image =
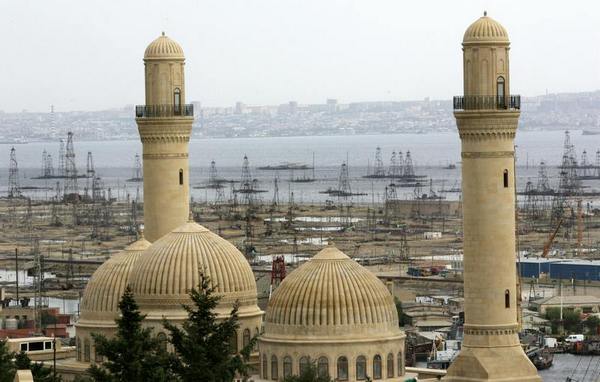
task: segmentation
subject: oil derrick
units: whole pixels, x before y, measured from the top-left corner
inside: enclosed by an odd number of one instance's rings
[[[215,204],[219,205],[225,203],[225,197],[223,187],[221,180],[218,175],[215,161],[213,160],[211,163],[209,171],[209,175],[208,188],[215,188]]]
[[[400,157],[398,158],[395,150],[394,152],[393,150],[388,171],[388,177],[395,179],[402,177],[403,173],[403,165],[402,154],[400,151]]]
[[[8,198],[18,198],[22,197],[19,183],[19,179],[18,164],[16,158],[16,151],[14,147],[12,147],[10,153],[9,175],[8,194]]]
[[[51,205],[51,218],[50,225],[55,227],[59,227],[62,226],[62,223],[59,216],[59,212],[58,210],[59,206],[57,201],[53,201]]]
[[[106,196],[104,192],[104,186],[102,180],[99,176],[94,176],[92,179],[91,190],[91,194],[92,202],[94,203],[98,203],[102,202],[106,200]]]
[[[390,225],[391,219],[397,216],[397,210],[398,206],[397,197],[397,187],[395,183],[392,183],[385,187],[384,194],[384,220],[386,225]]]
[[[404,166],[403,177],[412,178],[416,177],[415,176],[414,168],[410,151],[406,151],[406,156],[404,162]]]
[[[376,149],[374,166],[374,170],[373,177],[377,178],[381,178],[385,177],[385,172],[383,163],[382,158],[381,148],[377,147]]]
[[[32,203],[31,198],[27,198],[27,204],[25,216],[23,218],[23,225],[26,230],[31,234],[33,229],[33,218]]]
[[[55,187],[55,191],[54,202],[59,202],[61,199],[62,201],[62,189],[59,181],[56,181]]]
[[[539,218],[540,210],[538,204],[538,196],[532,182],[531,181],[527,181],[525,189],[525,202],[523,207],[523,211],[530,222],[538,218]]]
[[[411,216],[414,217],[420,217],[421,215],[421,201],[423,197],[423,191],[422,186],[420,182],[416,182],[413,191],[413,202],[411,208]],[[408,152],[407,155],[408,157]]]
[[[544,161],[541,161],[539,167],[537,180],[537,184],[535,190],[538,193],[547,193],[551,191],[548,178],[546,165]]]
[[[586,149],[585,151],[584,149],[581,156],[581,161],[579,165],[580,170],[581,168],[581,172],[579,175],[583,177],[589,177],[591,174],[590,170],[591,168],[590,163],[588,162]]]
[[[240,187],[238,191],[243,194],[243,204],[250,206],[254,205],[254,188],[255,184],[251,176],[251,175],[248,157],[245,154],[243,161],[241,180]]]
[[[61,178],[65,176],[65,144],[63,139],[60,139],[59,144],[59,149],[58,170],[58,174]]]
[[[90,150],[87,154],[86,171],[86,183],[85,196],[87,200],[89,197],[88,192],[92,191],[92,199],[93,197],[93,192],[92,190],[93,184],[95,177],[95,172],[92,153]]]
[[[65,162],[65,192],[64,190],[65,199],[77,200],[78,197],[77,170],[75,159],[75,153],[73,143],[73,133],[69,131],[68,135],[66,147]]]
[[[271,206],[273,210],[277,208],[278,207],[280,203],[279,198],[279,179],[277,175],[274,177],[273,184],[274,189],[273,194],[273,199],[271,205]]]
[[[135,200],[131,201],[130,211],[129,228],[129,232],[132,234],[137,234],[138,228],[138,207],[137,203]]]
[[[341,166],[340,173],[338,179],[338,195],[346,200],[347,198],[351,197],[352,192],[351,187],[349,180],[348,165],[344,162]]]
[[[133,182],[139,182],[143,181],[143,172],[142,163],[140,159],[140,157],[138,153],[136,153],[134,158],[134,162],[132,178],[131,178],[126,181]]]
[[[583,234],[584,228],[583,215],[582,200],[578,198],[577,203],[577,252],[578,256],[582,256],[583,242]]]
[[[401,237],[399,251],[399,256],[401,261],[409,261],[410,259],[410,251],[407,240],[407,235],[405,230],[403,230],[401,234]]]
[[[596,153],[596,157],[594,167],[594,173],[595,177],[600,178],[600,150],[597,150]]]
[[[571,144],[569,131],[565,131],[565,137],[563,147],[563,156],[560,168],[561,170],[561,185],[564,191],[569,195],[573,195],[579,192],[580,185],[578,173],[578,165],[576,157],[574,145]]]
[[[47,152],[44,148],[42,155],[42,163],[41,178],[50,178],[54,177],[54,170],[52,158],[51,154],[47,153]]]

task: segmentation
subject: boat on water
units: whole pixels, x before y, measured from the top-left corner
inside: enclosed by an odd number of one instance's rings
[[[310,166],[305,164],[299,163],[284,162],[277,165],[273,165],[261,166],[257,168],[260,170],[309,170],[314,168]]]
[[[541,348],[537,347],[533,347],[527,351],[527,355],[534,365],[538,370],[543,370],[551,367],[553,363],[554,354],[547,347]]]
[[[600,135],[600,129],[598,130],[584,130],[582,131],[582,135]]]

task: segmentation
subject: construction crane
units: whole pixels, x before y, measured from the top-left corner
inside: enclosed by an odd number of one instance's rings
[[[553,231],[544,245],[542,254],[541,258],[547,258],[553,242],[561,226],[563,221],[562,217],[558,219],[558,223],[554,231]]]

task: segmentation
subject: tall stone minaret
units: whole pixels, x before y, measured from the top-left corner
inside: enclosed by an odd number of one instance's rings
[[[144,55],[146,105],[136,107],[136,120],[143,147],[144,187],[144,215],[145,235],[148,240],[153,242],[177,227],[187,222],[189,214],[189,179],[188,146],[193,120],[193,108],[185,103],[185,86],[184,71],[185,59],[182,48],[176,42],[165,36],[163,31],[163,35],[153,41],[147,48]]]
[[[465,31],[463,42],[464,97],[454,97],[454,112],[462,145],[462,176],[464,243],[464,304],[465,314],[464,339],[461,352],[448,370],[445,381],[541,381],[536,370],[521,348],[518,336],[516,272],[514,141],[520,113],[520,98],[510,94],[509,57],[509,41],[506,29],[485,14]]]

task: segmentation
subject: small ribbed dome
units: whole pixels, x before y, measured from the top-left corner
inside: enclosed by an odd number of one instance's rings
[[[163,31],[162,35],[149,44],[145,51],[144,60],[176,59],[184,60],[184,54],[183,50],[179,44],[170,38],[166,36]]]
[[[468,27],[464,35],[463,44],[492,43],[500,43],[504,44],[509,43],[508,34],[505,28],[499,23],[486,15],[488,14],[484,12],[484,16],[480,18]]]
[[[250,265],[239,250],[229,242],[200,225],[190,221],[156,241],[142,256],[133,269],[131,279],[132,288],[141,310],[153,316],[167,315],[172,316],[185,316],[186,312],[182,309],[181,304],[190,304],[189,291],[193,288],[197,288],[199,283],[199,275],[201,271],[210,277],[211,283],[222,297],[216,313],[229,315],[234,302],[239,300],[241,317],[245,313],[258,311],[256,282]]]
[[[118,304],[123,294],[128,283],[133,266],[144,250],[150,247],[151,243],[146,240],[143,237],[128,246],[121,252],[113,256],[101,265],[93,274],[88,282],[82,297],[80,322],[91,321],[107,321],[114,324],[114,319],[118,317],[119,313]]]
[[[373,274],[333,246],[328,246],[310,260],[288,275],[274,293],[269,302],[265,319],[265,336],[270,337],[308,336],[333,337],[337,338],[346,336],[361,337],[366,336],[370,338],[382,336],[400,335],[397,312],[392,296],[384,284]]]

